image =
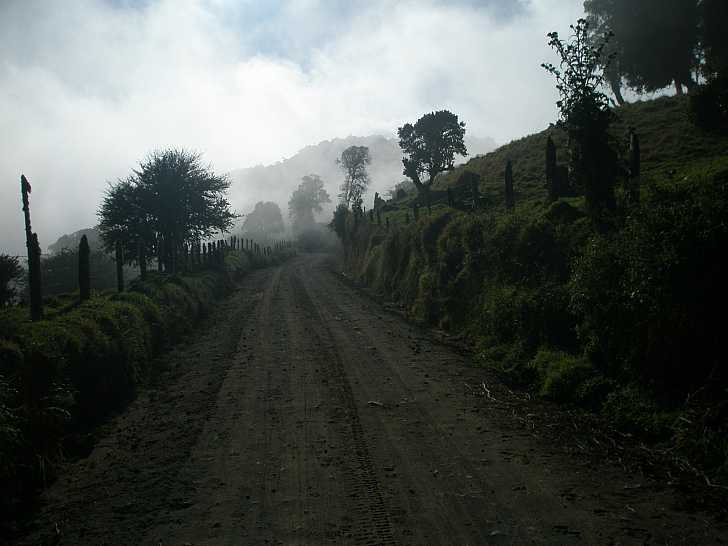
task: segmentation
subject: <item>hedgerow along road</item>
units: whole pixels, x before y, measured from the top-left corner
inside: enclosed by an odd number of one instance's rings
[[[410,323],[349,286],[333,269],[333,258],[322,254],[300,255],[279,266],[255,272],[243,279],[233,295],[220,304],[188,340],[165,355],[157,364],[162,371],[125,411],[105,426],[91,455],[68,465],[58,482],[45,494],[40,512],[20,544],[158,545],[481,544],[726,544],[726,526],[687,508],[671,487],[619,465],[597,461],[568,446],[563,434],[530,418],[544,406],[508,389],[491,373],[476,364],[475,357]]]

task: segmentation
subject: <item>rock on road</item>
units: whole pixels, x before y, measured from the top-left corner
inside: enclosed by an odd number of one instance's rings
[[[45,494],[42,507],[29,532],[18,544],[56,543],[52,531],[58,524],[61,544],[157,545],[496,544],[725,544],[726,532],[701,513],[680,513],[671,490],[651,486],[629,487],[635,481],[620,468],[594,467],[515,424],[502,387],[495,396],[476,396],[486,377],[490,387],[496,380],[455,350],[432,341],[431,336],[348,287],[331,270],[328,256],[302,255],[274,268],[255,272],[243,279],[235,293],[213,311],[196,333],[161,359],[162,374],[120,415],[104,427],[100,440],[88,457],[68,465],[59,481]]]

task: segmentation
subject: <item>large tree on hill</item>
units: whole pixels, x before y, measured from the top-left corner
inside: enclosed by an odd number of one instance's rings
[[[322,211],[322,205],[330,202],[330,197],[328,193],[325,189],[323,180],[317,175],[313,174],[302,177],[302,182],[292,194],[289,200],[289,215],[292,221],[292,225],[294,233],[299,234],[314,227],[315,223],[314,213]]]
[[[279,205],[273,202],[261,202],[256,203],[254,210],[247,215],[242,228],[243,232],[257,236],[258,239],[265,238],[274,238],[280,235],[284,230],[283,218]]]
[[[454,155],[467,156],[467,150],[464,142],[465,128],[465,123],[458,120],[458,116],[446,110],[424,114],[414,125],[408,123],[398,128],[399,144],[404,156],[402,161],[404,168],[403,172],[416,186],[420,195],[424,197],[426,206],[430,207],[429,190],[436,176],[445,170],[454,167]],[[427,176],[426,180],[422,180],[423,175]]]
[[[111,251],[118,241],[125,247],[125,256],[138,256],[138,246],[147,249],[153,247],[169,271],[176,271],[176,257],[182,245],[209,237],[216,232],[229,230],[236,217],[224,195],[230,184],[228,177],[215,174],[210,167],[202,164],[200,154],[184,150],[170,149],[151,153],[131,176],[110,186],[98,211],[100,232],[106,248]]]
[[[618,60],[605,75],[613,89],[623,76],[629,86],[639,92],[648,92],[658,90],[674,84],[677,93],[682,94],[684,85],[690,90],[695,83],[690,72],[698,66],[699,9],[697,0],[585,0],[584,7],[591,29],[598,38],[607,28],[615,33],[615,38],[610,47],[618,54]]]
[[[701,14],[701,39],[705,56],[705,64],[704,71],[708,79],[713,79],[719,76],[728,78],[728,0],[702,0],[700,6]]]
[[[337,159],[337,163],[345,174],[345,179],[341,187],[340,199],[341,203],[354,210],[361,210],[362,207],[363,197],[369,183],[369,176],[367,171],[367,167],[371,162],[371,158],[369,152],[369,148],[365,146],[350,146],[342,152],[341,157]]]

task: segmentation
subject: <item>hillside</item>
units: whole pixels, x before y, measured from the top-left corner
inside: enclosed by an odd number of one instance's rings
[[[302,176],[309,174],[318,174],[324,181],[332,200],[331,206],[322,212],[320,219],[328,220],[333,210],[339,190],[342,174],[335,161],[344,150],[352,145],[369,147],[372,160],[369,170],[371,183],[365,199],[365,206],[370,207],[376,191],[384,195],[398,182],[402,180],[401,152],[396,139],[377,135],[362,137],[351,136],[324,141],[304,148],[291,157],[271,165],[261,165],[249,168],[235,170],[230,173],[233,182],[229,193],[231,205],[243,214],[253,209],[256,202],[261,200],[277,202],[286,217],[288,199],[300,182]],[[496,147],[492,139],[467,136],[466,142],[470,156],[487,153]]]
[[[716,136],[703,131],[690,122],[687,110],[687,99],[676,97],[665,97],[654,100],[631,103],[616,110],[617,120],[612,129],[614,141],[626,147],[626,135],[629,127],[634,127],[640,137],[641,144],[643,180],[649,180],[664,176],[683,176],[695,168],[711,170],[711,163],[728,161],[728,138]],[[543,200],[546,196],[544,166],[545,145],[548,133],[552,132],[557,147],[558,163],[567,162],[564,133],[556,129],[550,128],[543,131],[511,142],[482,157],[474,158],[438,179],[434,187],[440,189],[454,185],[464,169],[481,174],[481,190],[490,202],[503,203],[503,180],[505,164],[508,159],[512,159],[516,198],[517,202],[536,200]]]

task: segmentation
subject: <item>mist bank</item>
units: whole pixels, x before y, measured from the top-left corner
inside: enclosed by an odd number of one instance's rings
[[[316,217],[317,221],[329,221],[336,206],[344,174],[336,162],[340,157],[343,151],[351,146],[365,146],[369,148],[371,163],[368,167],[370,182],[364,201],[366,208],[372,208],[375,192],[385,195],[398,183],[405,179],[402,173],[402,153],[396,139],[380,135],[352,136],[327,140],[305,147],[294,155],[273,164],[234,170],[230,173],[232,184],[229,193],[229,200],[236,211],[243,214],[252,211],[258,201],[272,201],[278,204],[285,218],[288,213],[288,200],[305,175],[316,174],[322,178],[331,200]],[[498,146],[491,137],[465,136],[469,155],[465,158],[461,158],[461,162],[493,150]]]

